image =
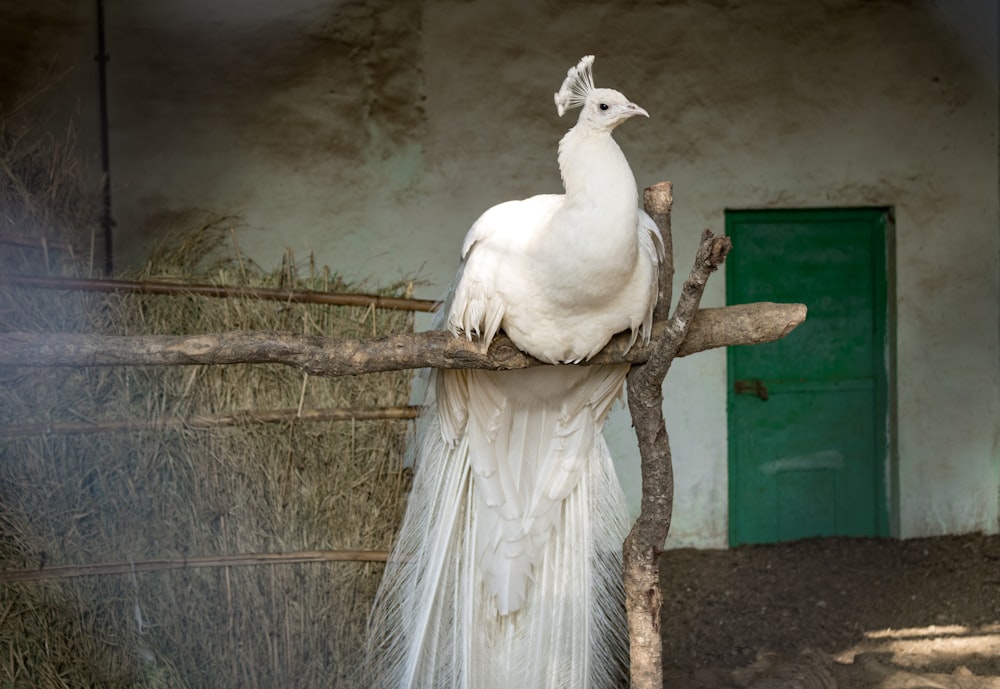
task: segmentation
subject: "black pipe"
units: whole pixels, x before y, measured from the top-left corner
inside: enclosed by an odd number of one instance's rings
[[[102,173],[102,225],[104,237],[105,261],[105,274],[110,276],[113,271],[112,217],[108,118],[106,66],[110,56],[106,52],[104,23],[104,0],[97,0],[97,30],[98,52],[95,58],[98,63],[99,101],[100,115],[100,134]]]

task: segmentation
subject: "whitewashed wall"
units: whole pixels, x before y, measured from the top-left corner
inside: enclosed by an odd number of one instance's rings
[[[302,257],[309,251],[348,277],[380,284],[408,275],[425,281],[420,296],[439,297],[456,267],[462,236],[481,210],[503,200],[560,189],[554,147],[572,121],[557,118],[551,97],[567,68],[585,53],[597,53],[597,84],[617,88],[648,109],[651,120],[630,122],[616,134],[642,186],[668,178],[675,183],[674,237],[679,276],[686,274],[701,228],[723,229],[725,208],[886,205],[896,208],[898,474],[895,534],[906,537],[998,529],[1000,398],[1000,212],[998,208],[997,4],[986,0],[840,0],[829,3],[720,1],[514,3],[491,0],[396,2],[132,0],[109,7],[113,171],[119,257],[136,262],[154,236],[201,208],[242,217],[241,248],[263,264],[272,264],[289,245]],[[678,361],[667,380],[667,408],[678,486],[671,544],[718,548],[726,545],[727,507],[725,354],[719,350]],[[608,431],[630,494],[637,495],[637,454],[626,414],[620,411]],[[79,65],[71,83],[83,94],[93,47],[66,40],[60,58]],[[724,274],[710,282],[704,305],[724,302]]]

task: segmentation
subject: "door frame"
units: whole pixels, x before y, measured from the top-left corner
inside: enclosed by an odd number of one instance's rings
[[[747,216],[756,216],[760,222],[772,222],[777,218],[791,221],[814,218],[816,213],[831,212],[842,213],[845,219],[853,217],[880,217],[882,228],[881,237],[873,233],[872,259],[884,269],[874,282],[876,318],[875,342],[883,351],[883,365],[875,368],[875,401],[878,408],[885,410],[884,418],[876,418],[876,435],[884,438],[882,469],[876,473],[876,489],[883,496],[876,513],[876,537],[899,537],[899,493],[897,444],[896,333],[895,208],[890,206],[820,207],[792,208],[725,208],[726,235],[737,218],[745,225]],[[735,380],[731,346],[727,347],[727,390],[726,394],[727,424],[727,535],[730,548],[735,541],[735,524],[732,507],[737,491],[733,462],[736,455],[736,440],[731,430]],[[728,261],[726,267],[726,304],[730,306],[730,287],[734,274]]]

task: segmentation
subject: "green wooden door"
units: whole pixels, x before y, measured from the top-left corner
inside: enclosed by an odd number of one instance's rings
[[[728,348],[728,377],[730,544],[774,542],[814,536],[888,536],[887,483],[887,388],[886,247],[891,214],[884,209],[823,209],[819,210],[733,211],[726,213],[726,230],[735,247],[726,262],[727,302],[733,304],[761,301],[806,303],[808,319],[783,340],[763,345]]]

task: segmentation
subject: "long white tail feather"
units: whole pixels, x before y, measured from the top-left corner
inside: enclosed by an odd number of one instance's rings
[[[598,393],[590,404],[566,404],[565,395],[553,393],[552,398],[521,407],[505,400],[501,421],[488,414],[487,424],[500,423],[490,434],[508,439],[490,451],[498,463],[513,462],[514,468],[483,477],[472,464],[473,445],[479,420],[473,411],[458,442],[448,442],[432,407],[423,435],[420,457],[406,515],[372,616],[369,655],[380,660],[369,669],[371,686],[386,689],[491,689],[580,688],[612,686],[623,676],[625,651],[623,597],[620,580],[620,546],[629,526],[624,501],[601,430],[609,401],[602,399],[612,387],[616,395],[627,367],[554,367],[576,394]],[[503,391],[521,393],[516,374],[465,370],[470,398],[484,394],[495,404]],[[444,407],[455,386],[438,382],[437,404]],[[498,510],[491,506],[493,490],[509,498]],[[606,382],[617,379],[616,389]]]

